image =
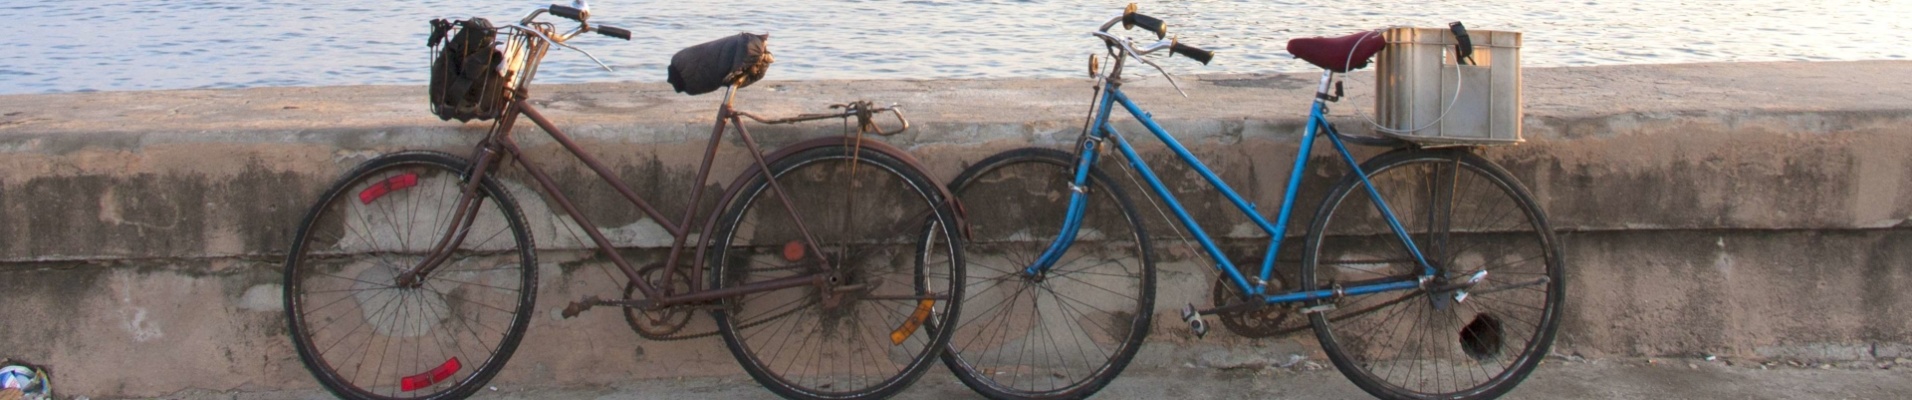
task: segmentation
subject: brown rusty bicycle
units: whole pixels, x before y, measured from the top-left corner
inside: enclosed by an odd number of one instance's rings
[[[496,375],[520,343],[533,312],[538,273],[532,228],[499,176],[502,165],[516,163],[570,221],[553,218],[552,226],[573,223],[628,282],[620,298],[586,297],[564,309],[567,317],[596,306],[622,307],[632,328],[648,339],[677,339],[695,311],[709,310],[728,347],[750,375],[777,394],[793,398],[869,398],[893,395],[918,378],[948,343],[950,322],[958,315],[965,274],[958,212],[949,195],[908,153],[862,134],[892,134],[909,126],[899,109],[858,102],[835,106],[836,112],[766,120],[732,107],[734,90],[748,81],[729,80],[682,219],[669,220],[532,106],[527,88],[547,49],[588,31],[628,39],[630,31],[589,23],[585,7],[553,6],[531,12],[517,24],[500,27],[503,87],[495,122],[466,159],[440,152],[408,151],[378,156],[352,170],[322,195],[300,224],[285,264],[284,298],[292,338],[304,364],[330,392],[346,398],[462,398],[472,394]],[[636,268],[527,155],[510,133],[521,115],[531,121],[674,239],[663,263]],[[833,118],[857,120],[854,134],[801,141],[765,154],[740,119],[774,124]],[[726,128],[733,126],[752,164],[730,182],[710,216],[697,215]],[[536,18],[547,13],[575,20],[579,26],[566,32]],[[892,114],[901,128],[884,132],[872,119]]]

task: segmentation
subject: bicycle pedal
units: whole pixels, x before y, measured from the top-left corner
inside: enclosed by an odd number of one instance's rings
[[[1482,281],[1486,278],[1488,274],[1487,270],[1483,269],[1472,274],[1469,277],[1466,281],[1466,284],[1471,286],[1477,284]]]
[[[1188,323],[1191,330],[1198,339],[1204,338],[1209,329],[1205,321],[1197,311],[1193,304],[1188,304],[1182,311],[1182,316],[1185,322]]]
[[[1467,288],[1471,288],[1484,280],[1487,275],[1487,270],[1480,270],[1475,273],[1470,275],[1466,281],[1463,289],[1456,290],[1453,296],[1454,302],[1459,303],[1465,302],[1470,296]]]
[[[602,301],[593,296],[588,297],[581,301],[573,301],[568,304],[561,313],[562,318],[567,319],[575,317],[579,315],[584,311],[589,309]]]

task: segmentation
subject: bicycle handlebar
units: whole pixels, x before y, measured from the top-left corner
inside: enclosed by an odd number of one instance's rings
[[[588,10],[555,4],[551,4],[547,10],[552,14],[579,22],[585,22],[589,17],[589,12]]]
[[[627,40],[631,39],[630,30],[606,25],[591,26],[588,21],[590,14],[588,9],[552,4],[546,9],[550,14],[569,19],[579,22],[581,31],[593,31],[605,36]]]
[[[560,45],[580,34],[587,32],[596,32],[603,35],[627,40],[631,39],[631,32],[627,29],[604,25],[593,26],[589,21],[590,13],[588,8],[573,7],[555,4],[546,7],[534,9],[521,19],[519,23],[507,27],[543,33],[539,37]],[[575,21],[579,23],[578,28],[563,34],[531,28],[538,17],[547,13]],[[575,3],[584,6],[583,1]],[[575,47],[564,46],[576,50]]]
[[[1205,50],[1192,46],[1182,44],[1178,42],[1172,42],[1169,49],[1172,53],[1184,56],[1200,62],[1205,65],[1209,63],[1213,57],[1213,52]]]
[[[1206,65],[1213,59],[1213,52],[1188,45],[1180,44],[1177,39],[1163,39],[1166,35],[1165,23],[1160,19],[1137,13],[1135,4],[1131,3],[1124,12],[1101,25],[1092,35],[1104,40],[1108,46],[1121,49],[1122,54],[1116,54],[1111,50],[1112,56],[1116,57],[1116,67],[1111,76],[1120,74],[1122,64],[1121,60],[1125,57],[1131,57],[1158,70],[1178,92],[1187,97],[1171,75],[1159,65],[1141,56],[1167,49],[1173,54],[1178,54],[1200,62]],[[1116,36],[1107,31],[1118,23],[1123,24],[1125,28],[1141,27],[1158,35],[1158,42],[1137,48],[1129,38]]]
[[[590,53],[577,47],[566,44],[568,40],[586,32],[597,32],[603,35],[621,39],[630,40],[631,34],[630,30],[605,25],[593,26],[588,22],[589,16],[588,8],[572,7],[554,4],[547,7],[534,9],[521,19],[518,24],[501,26],[500,29],[511,29],[524,32],[531,36],[557,46],[576,51],[583,54],[609,72],[612,68]],[[547,13],[579,22],[577,29],[561,34],[556,32],[549,23],[539,23],[535,22],[538,17]],[[580,1],[576,3],[582,6],[584,2]],[[542,60],[532,60],[537,62]]]
[[[594,30],[605,36],[627,40],[631,40],[631,31],[624,29],[606,25],[598,25]]]
[[[1158,40],[1166,37],[1166,31],[1165,22],[1160,19],[1142,14],[1136,12],[1137,6],[1134,2],[1127,6],[1122,16],[1122,24],[1125,29],[1132,29],[1135,27],[1141,27],[1146,31],[1158,34]]]
[[[1213,58],[1213,52],[1201,49],[1194,46],[1179,43],[1178,39],[1167,38],[1166,23],[1161,19],[1136,12],[1136,5],[1131,3],[1122,14],[1104,23],[1093,35],[1103,39],[1113,46],[1122,47],[1130,53],[1137,56],[1150,54],[1166,48],[1172,53],[1184,56],[1207,65]],[[1158,35],[1158,42],[1137,48],[1128,40],[1108,33],[1109,30],[1119,23],[1129,30],[1138,27]]]

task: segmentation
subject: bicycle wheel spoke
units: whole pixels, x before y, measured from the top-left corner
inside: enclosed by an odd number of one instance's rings
[[[528,325],[535,265],[521,217],[503,189],[490,180],[479,185],[481,202],[470,210],[474,216],[439,267],[414,286],[400,286],[397,277],[426,257],[427,247],[437,247],[456,218],[455,199],[462,194],[463,161],[437,153],[410,152],[376,158],[355,170],[326,193],[301,226],[286,268],[288,299],[297,299],[286,308],[301,359],[327,389],[341,397],[463,397],[473,392],[500,369]]]
[[[1051,295],[1057,299],[1058,307],[1066,314],[1071,311],[1082,318],[1070,318],[1071,321],[1086,320],[1104,332],[1120,332],[1112,327],[1099,322],[1088,313],[1082,311],[1076,306],[1093,307],[1081,301],[1051,292]],[[1105,359],[1114,355],[1100,345],[1091,346]],[[1089,364],[1090,360],[1086,357],[1082,357],[1084,370],[1093,370],[1096,366]],[[1077,339],[1076,348],[1080,349],[1084,347],[1079,340],[1083,335],[1071,335]],[[1073,305],[1061,300],[1068,300],[1077,304]],[[1095,309],[1100,313],[1106,313],[1106,310]]]
[[[933,196],[933,185],[913,170],[875,150],[825,147],[800,152],[772,162],[770,176],[744,182],[714,232],[719,250],[712,253],[711,285],[729,287],[782,278],[815,276],[831,283],[750,293],[724,300],[725,309],[717,314],[719,328],[734,355],[760,384],[789,398],[886,396],[918,376],[948,338],[965,280],[958,244],[945,241],[954,236],[951,214]],[[917,308],[926,305],[932,307],[927,319],[916,320]]]
[[[1015,291],[1010,294],[1008,298],[1001,301],[990,307],[985,308],[975,315],[986,315],[988,319],[966,319],[958,325],[955,329],[959,331],[969,331],[982,330],[986,332],[997,332],[1006,334],[1006,320],[1013,314],[1011,308],[1022,295],[1031,285],[1022,284],[1018,283]],[[956,348],[967,348],[971,345],[975,344],[975,340],[982,339],[985,335],[973,335],[970,340],[959,346],[952,346]],[[998,322],[1004,322],[1004,330],[998,330],[994,331],[986,329]],[[984,321],[983,325],[973,328],[969,327],[978,321]],[[992,340],[985,343],[992,343],[996,341]]]
[[[1014,276],[1020,273],[1019,268],[1007,267],[983,262],[971,261],[967,266],[974,267],[979,267],[990,272],[1001,274],[1003,276]]]
[[[984,272],[973,275],[964,299],[967,305],[944,360],[966,385],[990,397],[1009,398],[1085,397],[1103,388],[1127,365],[1142,341],[1153,306],[1154,265],[1143,226],[1123,190],[1098,169],[1091,174],[1086,207],[1071,246],[1061,250],[1052,266],[1031,277],[1021,272],[1043,254],[1056,239],[1072,192],[1066,185],[1073,177],[1074,155],[1049,149],[1020,149],[992,156],[969,167],[949,186],[964,203],[990,205],[970,208],[968,221],[975,235],[970,243],[970,265]]]
[[[1115,291],[1101,286],[1095,285],[1089,282],[1076,278],[1068,276],[1049,275],[1053,278],[1059,278],[1082,284],[1082,286],[1094,289],[1132,301],[1139,301],[1141,300],[1131,295]]]
[[[456,283],[463,285],[467,285],[499,290],[503,291],[518,292],[522,290],[515,288],[485,284],[469,281],[463,281],[442,277],[431,278],[434,280]]]
[[[1436,288],[1486,270],[1486,280],[1459,288],[1471,294],[1462,301],[1453,290],[1426,292],[1414,290],[1392,298],[1376,295],[1345,298],[1339,310],[1309,317],[1330,358],[1361,388],[1381,397],[1493,398],[1509,390],[1537,365],[1558,323],[1559,259],[1540,211],[1504,172],[1467,152],[1410,150],[1384,154],[1363,165],[1392,214],[1403,217],[1402,224],[1441,274],[1431,277]],[[1385,218],[1367,196],[1345,181],[1324,200],[1330,202],[1316,218],[1303,267],[1304,288],[1322,288],[1367,277],[1412,271],[1416,263],[1372,263],[1393,257],[1376,255],[1406,251],[1395,239],[1369,236]]]

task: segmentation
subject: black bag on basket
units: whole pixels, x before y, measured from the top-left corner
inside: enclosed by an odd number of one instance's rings
[[[449,23],[441,19],[432,21],[434,28],[427,44],[439,49],[433,61],[429,94],[433,113],[445,120],[455,119],[466,121],[473,119],[488,120],[497,116],[502,106],[502,92],[505,83],[499,67],[503,55],[495,47],[497,30],[485,18],[473,18]],[[454,24],[458,26],[455,33],[447,36]]]
[[[668,68],[668,81],[676,91],[694,95],[711,92],[736,82],[739,87],[745,87],[763,78],[773,58],[767,48],[768,35],[741,33],[737,35],[692,46],[679,51],[674,55]]]

